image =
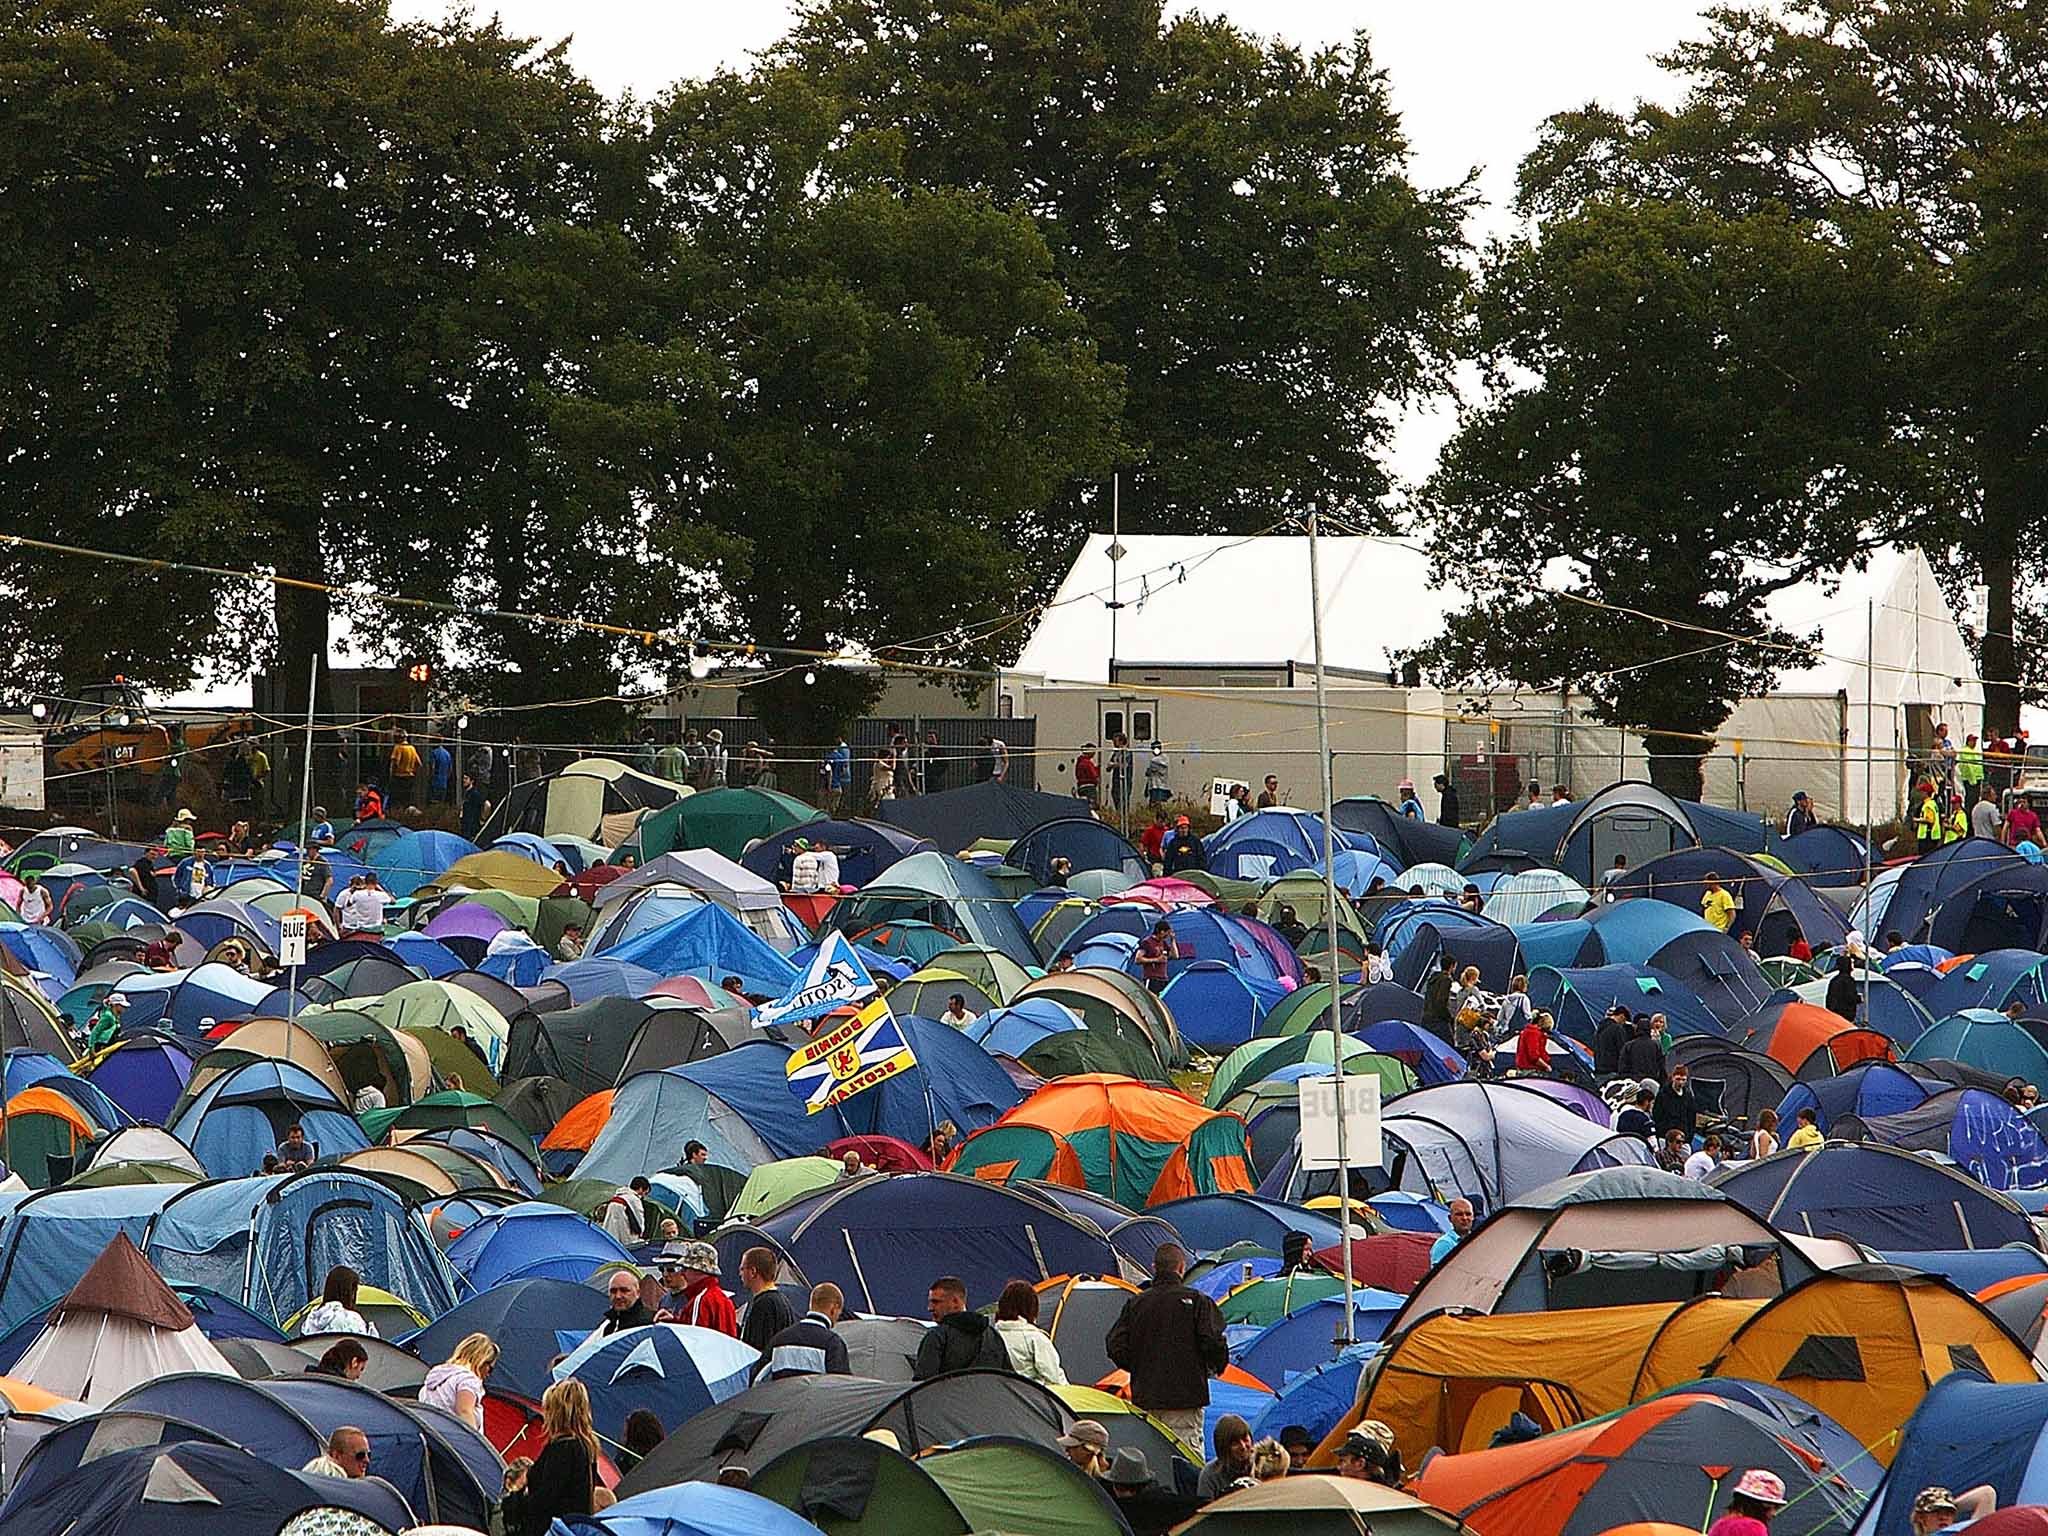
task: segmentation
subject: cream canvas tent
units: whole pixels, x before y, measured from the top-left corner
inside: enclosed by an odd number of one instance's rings
[[[141,1383],[184,1371],[235,1376],[231,1366],[199,1329],[189,1311],[125,1234],[117,1234],[58,1306],[13,1369],[13,1375],[58,1395],[92,1405],[104,1405]]]

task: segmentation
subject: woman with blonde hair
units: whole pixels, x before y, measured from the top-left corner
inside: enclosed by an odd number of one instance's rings
[[[498,1346],[484,1333],[472,1333],[461,1339],[448,1359],[430,1370],[419,1392],[419,1402],[447,1411],[482,1432],[484,1383],[494,1368],[499,1355]]]
[[[556,1518],[592,1515],[599,1445],[587,1390],[582,1382],[572,1377],[552,1384],[542,1396],[541,1409],[548,1444],[530,1465],[509,1467],[506,1474],[505,1528],[508,1536],[546,1536]]]
[[[1262,1482],[1283,1478],[1288,1475],[1291,1464],[1290,1454],[1276,1438],[1269,1436],[1255,1442],[1252,1452],[1252,1479]]]

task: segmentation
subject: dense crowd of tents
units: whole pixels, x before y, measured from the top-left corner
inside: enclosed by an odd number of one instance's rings
[[[546,1389],[567,1375],[587,1386],[619,1501],[586,1522],[604,1533],[1129,1532],[1143,1523],[1057,1444],[1080,1418],[1144,1455],[1160,1499],[1193,1533],[1459,1530],[1507,1536],[1702,1529],[1745,1467],[1781,1476],[1807,1533],[1903,1533],[1920,1487],[1988,1484],[2002,1504],[2042,1502],[2048,1154],[2033,1086],[2048,1081],[2048,877],[2010,849],[1968,838],[1866,878],[1861,840],[1832,827],[1785,840],[1759,819],[1622,783],[1583,802],[1499,816],[1477,841],[1365,798],[1335,808],[1332,911],[1320,817],[1274,808],[1227,823],[1175,877],[1076,802],[985,783],[930,796],[892,822],[828,818],[772,790],[684,791],[605,763],[518,786],[476,843],[376,820],[346,828],[314,857],[298,827],[262,854],[183,856],[60,827],[12,850],[0,902],[17,904],[31,872],[56,909],[42,925],[1,910],[0,1525],[11,1532],[393,1533],[424,1525],[490,1530],[507,1455],[533,1454]],[[1164,1242],[1179,1242],[1228,1323],[1231,1359],[1207,1411],[1310,1446],[1307,1469],[1199,1506],[1192,1481],[1209,1454],[1132,1405],[1104,1339]],[[755,1381],[753,1352],[717,1332],[664,1322],[599,1339],[608,1276],[656,1256],[658,1218],[711,1243],[735,1296],[744,1252],[771,1249],[798,1312],[810,1285],[838,1285],[853,1375]],[[1744,1148],[1763,1111],[1812,1115],[1822,1142],[1682,1178],[1616,1120],[1628,1098],[1592,1072],[1594,1036],[1614,1005],[1663,1017],[1709,1128]],[[814,1114],[788,1086],[807,1027],[760,1021],[836,933],[884,987],[914,1066]],[[977,1307],[1029,1280],[1070,1386],[985,1371],[913,1380],[929,1282],[957,1274]],[[1492,996],[1517,980],[1557,1025],[1548,1072],[1487,1074],[1424,1009],[1425,982],[1449,960]],[[1336,1174],[1302,1155],[1301,1084],[1332,1075],[1339,1059],[1382,1093],[1380,1162],[1352,1172],[1345,1229]],[[306,1371],[333,1339],[302,1330],[333,1266],[354,1269],[378,1333],[359,1381]],[[500,1346],[479,1431],[417,1401],[428,1368],[477,1331]],[[1336,1450],[1358,1425],[1385,1424],[1410,1475],[1403,1489],[1329,1475]],[[341,1424],[369,1435],[378,1479],[298,1473]],[[344,933],[330,898],[372,871],[393,899],[381,933]],[[793,861],[813,843],[838,852],[841,889],[790,890]],[[652,1411],[668,1438],[621,1474],[623,1422]],[[594,1220],[636,1176],[649,1180],[643,1231]],[[1165,985],[1147,987],[1140,948],[1162,923],[1172,941]],[[280,965],[287,913],[311,913],[305,963]],[[1472,1233],[1433,1257],[1455,1199],[1474,1207]],[[1736,898],[1726,931],[1701,916],[1710,878]],[[311,1166],[265,1168],[294,1125]],[[1826,1007],[1838,976],[1854,982],[1854,1014]],[[83,1044],[117,996],[119,1029]]]

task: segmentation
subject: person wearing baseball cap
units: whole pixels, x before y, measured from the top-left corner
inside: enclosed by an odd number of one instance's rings
[[[1077,1419],[1068,1432],[1057,1437],[1056,1442],[1067,1454],[1070,1461],[1087,1475],[1100,1477],[1106,1474],[1110,1437],[1104,1426],[1098,1421],[1091,1419]]]
[[[1193,831],[1189,818],[1184,814],[1176,818],[1174,828],[1163,844],[1163,865],[1167,875],[1179,874],[1189,870],[1207,870],[1206,849],[1200,837]]]
[[[710,1328],[736,1338],[739,1330],[735,1304],[719,1284],[719,1260],[714,1246],[701,1240],[666,1243],[658,1255],[666,1294],[656,1320]]]
[[[1787,1497],[1784,1482],[1778,1475],[1760,1468],[1753,1468],[1744,1472],[1734,1485],[1728,1510],[1709,1530],[1708,1536],[1768,1536],[1769,1521],[1786,1505]]]

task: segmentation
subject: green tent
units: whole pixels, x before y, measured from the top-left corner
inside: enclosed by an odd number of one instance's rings
[[[1182,871],[1173,877],[1202,889],[1215,898],[1219,907],[1231,912],[1240,911],[1245,902],[1258,900],[1262,888],[1260,882],[1223,877],[1206,870]]]
[[[823,817],[817,809],[778,791],[758,788],[725,788],[692,795],[647,815],[620,850],[634,853],[641,864],[677,849],[709,848],[737,861],[751,843]]]
[[[1344,1289],[1342,1276],[1315,1271],[1298,1271],[1252,1281],[1231,1291],[1220,1300],[1219,1306],[1226,1324],[1244,1324],[1264,1328],[1300,1308],[1332,1296],[1341,1297]]]
[[[987,945],[963,944],[946,950],[925,962],[926,968],[949,971],[964,976],[998,1003],[1008,1004],[1036,974],[999,950]]]
[[[806,1442],[782,1453],[752,1475],[749,1491],[780,1504],[814,1524],[828,1536],[965,1536],[974,1528],[929,1474],[899,1451],[863,1437],[831,1436]]]
[[[1258,899],[1258,916],[1270,924],[1281,905],[1292,906],[1298,920],[1312,931],[1322,930],[1327,945],[1325,909],[1326,886],[1321,875],[1313,871],[1298,871],[1275,879]],[[1367,936],[1366,927],[1344,892],[1339,890],[1337,900],[1339,929],[1362,939]]]
[[[915,1015],[937,1020],[946,1012],[951,995],[960,995],[967,1010],[978,1017],[1000,1006],[1000,1000],[971,978],[934,964],[928,964],[887,990],[891,1008],[899,1015]]]
[[[422,1131],[468,1129],[489,1133],[514,1147],[532,1152],[533,1142],[523,1126],[491,1098],[466,1091],[444,1091],[425,1096],[408,1105],[368,1111],[357,1118],[372,1141],[380,1141],[393,1130]]]
[[[1076,971],[1051,975],[1033,982],[1015,1001],[1031,997],[1043,997],[1062,1005],[1080,1016],[1090,1032],[1118,1038],[1152,1063],[1146,1072],[1124,1069],[1124,1075],[1138,1076],[1148,1081],[1168,1081],[1168,1054],[1153,1031],[1120,990],[1099,982],[1069,980],[1097,973]]]
[[[1011,902],[1019,900],[1039,888],[1039,882],[1028,871],[1004,864],[981,867],[981,872],[996,889],[1000,897]]]
[[[202,1177],[188,1169],[172,1164],[145,1160],[141,1161],[114,1163],[89,1169],[67,1181],[64,1188],[78,1188],[146,1184],[188,1184],[200,1182]]]
[[[1047,959],[1055,958],[1063,942],[1102,908],[1098,902],[1075,895],[1059,900],[1038,919],[1030,933],[1038,952]]]
[[[461,1027],[477,1050],[491,1058],[501,1058],[509,1039],[509,1022],[478,993],[444,980],[427,979],[409,983],[364,1004],[355,1009],[396,1030],[417,1031],[427,1029],[448,1032]],[[464,1077],[464,1088],[476,1086]]]
[[[1130,1529],[1103,1488],[1056,1449],[1020,1439],[987,1436],[924,1454],[917,1463],[976,1531],[1030,1532],[1034,1536],[1122,1536]]]
[[[844,1171],[838,1159],[819,1156],[799,1156],[761,1165],[752,1170],[727,1213],[729,1219],[753,1220],[803,1195],[837,1182]]]
[[[1329,982],[1320,982],[1296,988],[1278,1001],[1260,1023],[1257,1033],[1260,1038],[1272,1038],[1292,1035],[1327,1026],[1330,989]],[[1359,985],[1346,981],[1341,998],[1346,1002],[1361,989]]]
[[[862,947],[881,954],[923,965],[932,957],[959,947],[961,940],[959,935],[926,921],[915,919],[886,919],[864,928],[846,932],[847,938]]]
[[[1231,1051],[1214,1072],[1206,1102],[1212,1107],[1220,1107],[1236,1093],[1260,1082],[1282,1068],[1304,1062],[1331,1063],[1335,1058],[1332,1035],[1326,1030],[1314,1030],[1276,1040],[1256,1038]],[[1364,1042],[1345,1036],[1344,1058],[1348,1074],[1367,1072],[1380,1077],[1383,1102],[1416,1086],[1413,1071],[1396,1058],[1377,1054]]]
[[[1138,883],[1137,879],[1125,871],[1119,870],[1083,870],[1070,875],[1065,888],[1085,897],[1098,898],[1122,892]]]
[[[1118,1017],[1117,1021],[1128,1034],[1119,1031],[1115,1024],[1107,1028],[1090,1027],[1047,1036],[1028,1047],[1019,1058],[1020,1063],[1044,1079],[1093,1073],[1127,1076],[1160,1086],[1171,1086],[1173,1081],[1135,1025]]]

